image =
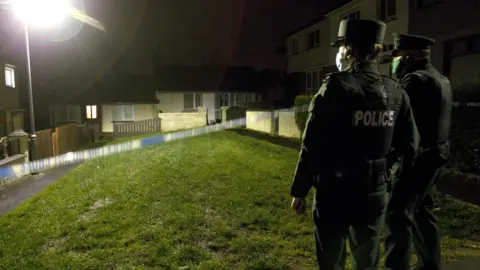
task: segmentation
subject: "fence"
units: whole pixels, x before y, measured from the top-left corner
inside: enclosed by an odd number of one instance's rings
[[[53,143],[53,154],[54,156],[78,150],[80,145],[78,132],[79,130],[78,124],[68,124],[61,127],[56,128],[54,133],[52,137]]]
[[[45,158],[52,157],[53,155],[53,147],[52,134],[52,130],[50,129],[46,129],[48,130],[42,130],[35,133],[37,137],[37,144],[36,149],[38,158]]]
[[[156,118],[158,119],[153,119],[143,120],[132,122],[117,122],[113,123],[113,137],[115,138],[122,137],[133,136],[151,133],[160,132],[161,130],[161,118]]]
[[[86,144],[94,142],[95,138],[95,133],[98,133],[98,125],[79,125],[74,123],[51,129],[42,130],[36,132],[37,138],[37,154],[39,159],[46,158],[78,150],[79,149]]]

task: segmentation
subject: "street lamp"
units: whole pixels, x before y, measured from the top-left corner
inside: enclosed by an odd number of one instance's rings
[[[28,87],[29,97],[30,124],[31,134],[30,140],[31,144],[31,155],[30,160],[36,160],[37,156],[35,126],[34,110],[32,84],[30,49],[29,38],[29,28],[37,26],[40,27],[49,27],[60,24],[71,12],[73,8],[69,0],[12,0],[11,3],[14,11],[23,24],[25,35],[25,40],[27,64]]]

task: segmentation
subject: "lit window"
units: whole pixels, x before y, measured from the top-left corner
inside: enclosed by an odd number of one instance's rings
[[[97,119],[97,106],[95,105],[87,105],[86,108],[86,118],[89,119]]]
[[[10,66],[6,66],[5,69],[5,82],[7,87],[15,88],[15,72],[14,68]]]

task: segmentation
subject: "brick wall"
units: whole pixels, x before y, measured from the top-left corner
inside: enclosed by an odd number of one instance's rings
[[[161,128],[162,132],[167,131],[195,128],[196,127],[205,126],[207,120],[206,111],[202,110],[198,112],[178,113],[159,113],[159,117],[161,120]]]
[[[272,112],[270,111],[247,111],[246,114],[246,125],[247,129],[249,129],[261,132],[267,133],[271,133],[273,132],[272,127],[272,117]],[[260,119],[262,120],[257,120]]]
[[[292,138],[299,138],[301,137],[301,133],[296,123],[295,118],[295,114],[293,111],[289,112],[279,112],[278,123],[278,135],[280,136]]]

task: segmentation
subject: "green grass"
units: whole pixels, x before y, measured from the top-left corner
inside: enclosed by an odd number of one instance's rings
[[[191,269],[314,269],[315,261],[311,216],[296,216],[289,208],[290,200],[288,190],[298,155],[296,150],[280,146],[227,131],[165,144],[159,146],[86,162],[78,167],[63,179],[53,184],[18,208],[0,218],[0,269],[180,269],[187,266]],[[480,248],[475,246],[475,241],[480,241],[480,210],[475,207],[442,197],[441,223],[450,231],[443,241],[445,259],[450,260],[468,256],[480,256]]]

